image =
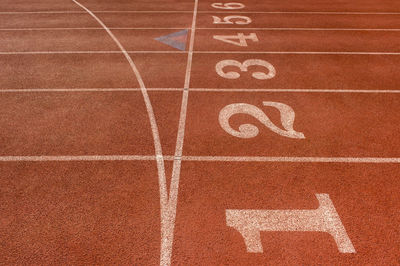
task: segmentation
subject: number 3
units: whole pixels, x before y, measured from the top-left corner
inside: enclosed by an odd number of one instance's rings
[[[262,66],[268,69],[268,74],[267,74],[263,72],[256,72],[252,73],[252,77],[257,78],[255,79],[264,80],[271,79],[276,76],[276,71],[272,64],[266,61],[258,59],[250,59],[240,63],[239,61],[233,60],[224,60],[217,63],[215,67],[217,74],[224,78],[231,79],[236,79],[240,77],[240,74],[236,72],[229,72],[225,73],[223,70],[224,67],[229,66],[233,66],[237,67],[243,72],[247,72],[249,66]]]

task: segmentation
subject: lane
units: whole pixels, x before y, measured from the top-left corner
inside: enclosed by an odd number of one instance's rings
[[[334,52],[338,51],[343,52],[399,52],[400,41],[399,32],[367,31],[350,30],[348,31],[326,31],[304,30],[290,31],[292,30],[256,30],[252,29],[246,30],[242,29],[226,30],[199,30],[196,40],[195,50],[203,51],[208,51],[212,50],[219,51],[241,51],[245,52],[258,51],[293,51]],[[242,34],[243,43],[241,45],[238,34]],[[234,41],[230,44],[226,41]]]
[[[397,224],[400,220],[397,194],[400,184],[397,174],[399,170],[399,165],[337,164],[306,164],[246,163],[184,162],[182,170],[182,181],[178,207],[176,238],[174,249],[173,263],[195,264],[200,261],[208,265],[230,264],[234,265],[297,264],[346,264],[361,265],[370,264],[389,265],[398,263],[399,248],[397,244],[400,234]],[[263,253],[247,253],[243,236],[233,227],[227,225],[226,210],[315,210],[319,205],[315,194],[328,194],[346,232],[357,253],[340,253],[334,239],[330,234],[321,232],[291,232],[283,230],[279,231],[262,231],[260,236]],[[270,224],[267,218],[259,220],[251,220],[243,225],[254,226],[260,221]]]
[[[34,0],[30,1],[24,0],[3,0],[0,8],[0,12],[12,12],[14,11],[19,12],[30,11],[28,12],[37,11],[51,11],[49,12],[58,11],[81,11],[73,3],[72,1],[54,0]]]
[[[131,1],[117,0],[112,2],[105,0],[86,0],[81,2],[90,9],[96,11],[107,10],[111,11],[114,10],[118,11],[135,10],[139,11],[142,10],[186,10],[192,12],[193,8],[193,1],[187,0],[180,1],[178,5],[174,0],[150,1]],[[31,1],[23,0],[3,0],[0,8],[0,12],[24,12],[47,11],[76,11],[81,12],[82,10],[71,1],[57,0],[35,0]]]
[[[195,100],[190,101],[188,110],[187,131],[184,152],[185,156],[255,156],[304,157],[400,157],[400,152],[395,148],[400,145],[397,135],[400,130],[400,121],[397,114],[398,110],[399,94],[344,94],[308,93],[237,92],[214,93],[210,92],[192,92]],[[246,128],[243,124],[249,124],[258,129],[258,133]],[[231,104],[247,104],[232,110]],[[275,105],[271,103],[281,103],[286,106]]]
[[[304,11],[309,11],[346,12],[400,12],[400,5],[397,1],[385,0],[380,1],[372,0],[367,0],[363,1],[359,0],[355,1],[347,1],[335,0],[327,2],[326,1],[304,0],[292,0],[272,1],[262,2],[255,0],[248,0],[244,1],[235,1],[245,5],[245,7],[237,10],[240,11]],[[220,2],[212,0],[210,1],[202,1],[199,5],[199,11],[226,11],[221,8],[217,9],[212,7],[211,4]]]
[[[123,11],[133,10],[142,11],[162,10],[171,11],[186,11],[193,12],[194,1],[190,0],[183,0],[178,2],[178,3],[174,0],[168,0],[146,1],[131,1],[119,0],[111,2],[107,0],[85,0],[81,2],[89,9],[95,11],[103,11],[101,10],[111,11],[113,10],[118,11],[122,10]]]
[[[36,94],[29,93],[5,94],[0,94],[1,106],[1,112],[0,123],[2,130],[0,134],[1,144],[1,155],[8,156],[65,156],[108,155],[129,155],[133,154],[153,155],[154,151],[149,122],[145,111],[145,107],[139,91],[130,92],[107,92],[51,93],[52,92]],[[177,133],[178,117],[180,109],[180,92],[150,92],[150,94],[159,128],[162,147],[166,154],[173,154],[175,146],[174,137]]]
[[[300,14],[296,13],[286,14],[281,14],[239,13],[232,11],[227,11],[223,13],[220,12],[216,13],[199,13],[198,20],[198,24],[199,28],[240,28],[323,28],[364,28],[369,29],[373,28],[386,29],[393,29],[400,28],[400,15],[383,15],[371,14],[367,15],[341,14],[315,14],[311,13],[307,14]],[[242,16],[242,18],[226,18],[233,24],[225,24],[224,18],[231,16]],[[215,16],[219,18],[220,20],[212,18]],[[244,24],[236,24],[239,22]]]
[[[68,162],[0,163],[1,172],[0,183],[1,214],[0,232],[2,236],[1,257],[4,264],[28,264],[34,262],[40,264],[79,264],[83,262],[91,264],[133,264],[157,265],[159,261],[160,232],[159,225],[160,218],[158,184],[155,176],[157,175],[155,162],[142,162]]]
[[[126,88],[139,87],[139,85],[132,75],[129,66],[121,54],[42,54],[38,55],[0,55],[0,62],[3,68],[0,68],[1,89],[24,89],[47,88],[61,89],[76,88]],[[178,88],[182,86],[182,81],[185,74],[186,58],[186,54],[131,54],[131,55],[142,74],[147,87],[158,88],[167,87]],[[165,71],[165,65],[169,65],[169,71]]]
[[[209,88],[211,83],[213,88],[236,88],[241,89],[250,88],[249,84],[251,84],[251,89],[305,89],[310,90],[314,89],[375,90],[397,90],[400,80],[397,74],[400,70],[397,55],[376,55],[326,54],[255,54],[213,54],[212,58],[207,54],[194,54],[191,88]],[[247,72],[241,72],[239,68],[228,65],[221,69],[226,73],[233,71],[240,74],[240,78],[233,79],[220,76],[216,71],[216,65],[220,62],[226,60],[235,60],[241,63],[250,59],[257,59],[265,61],[273,65],[277,75],[271,79],[263,80],[256,79],[252,77],[253,71],[269,73],[267,68],[263,66],[250,66]]]
[[[69,54],[67,55],[17,55],[4,55],[0,56],[1,65],[3,66],[0,70],[0,75],[2,82],[2,88],[22,89],[25,88],[45,88],[102,87],[106,86],[113,87],[124,87],[139,86],[136,80],[130,75],[129,68],[127,67],[123,57],[111,54],[107,55],[97,55],[99,56],[77,54],[73,55]]]
[[[278,2],[261,3],[256,0],[251,0],[244,3],[246,7],[236,10],[240,12],[248,11],[263,12],[351,12],[387,12],[391,13],[396,12],[400,12],[400,5],[396,2],[385,0],[378,3],[374,0],[345,2],[338,0],[329,3],[323,2],[316,2],[315,0],[299,1],[301,0],[291,1],[287,0]],[[111,2],[106,0],[86,0],[82,3],[92,10],[97,11],[182,11],[190,13],[193,11],[193,1],[187,0],[179,2],[179,4],[172,0],[166,1],[147,1],[143,2],[137,1],[126,1],[120,0]],[[59,0],[53,1],[47,0],[43,1],[9,0],[5,0],[4,5],[0,8],[0,12],[38,12],[42,11],[53,12],[68,11],[81,12],[73,3]],[[210,5],[217,2],[213,1],[202,1],[199,5],[199,12],[224,11],[224,9],[218,8],[214,8]]]
[[[0,28],[50,28],[54,27],[59,28],[75,28],[94,27],[99,28],[99,25],[85,13],[75,13],[59,14],[0,14]],[[96,15],[109,27],[170,27],[177,28],[181,27],[186,28],[190,27],[191,18],[191,14],[181,13],[139,13],[135,14],[129,13],[97,13]]]
[[[102,51],[113,50],[117,50],[118,48],[104,32],[99,30],[94,31],[92,30],[78,30],[80,31],[70,30],[60,31],[54,30],[56,31],[0,31],[0,50],[4,52],[22,51],[46,51],[69,50],[73,51],[86,50]]]
[[[85,29],[66,30],[21,30],[16,31],[10,30],[0,31],[0,52],[29,52],[42,51],[46,52],[57,51],[116,51],[118,48],[109,36],[99,29],[95,30]],[[179,49],[163,43],[155,39],[160,37],[184,30],[185,29],[147,30],[149,29],[131,30],[119,30],[113,29],[112,31],[128,51],[179,51]],[[185,38],[182,41],[182,47],[185,48]]]
[[[400,29],[400,15],[390,15],[364,14],[360,15],[348,14],[280,14],[241,13],[229,12],[224,13],[219,12],[213,13],[199,13],[198,18],[198,28],[304,28],[357,28],[372,29],[376,28],[381,29]],[[84,13],[63,13],[27,14],[23,13],[5,14],[0,14],[0,22],[1,28],[53,28],[51,27],[63,28],[97,27],[99,26]],[[171,27],[176,28],[183,27],[190,28],[191,14],[177,11],[168,13],[151,13],[151,11],[144,13],[127,13],[122,11],[118,13],[111,13],[97,12],[96,15],[110,27]],[[224,21],[224,17],[239,16],[243,18],[229,18],[230,21],[234,23],[241,21],[249,24],[228,24]],[[221,21],[216,24],[217,20],[212,17],[219,17]]]

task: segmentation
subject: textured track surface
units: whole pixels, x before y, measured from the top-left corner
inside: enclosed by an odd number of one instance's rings
[[[400,47],[400,3],[388,0],[346,1],[325,1],[309,0],[216,2],[203,0],[164,1],[52,0],[2,0],[0,11],[0,264],[42,264],[218,265],[400,265],[400,139]]]

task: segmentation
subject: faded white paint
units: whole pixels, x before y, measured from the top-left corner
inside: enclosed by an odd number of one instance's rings
[[[235,114],[246,114],[251,115],[272,131],[277,134],[285,137],[299,139],[304,139],[305,137],[303,133],[295,131],[293,127],[295,116],[294,110],[288,105],[281,103],[264,101],[262,105],[274,107],[280,111],[281,121],[284,130],[276,126],[262,110],[254,105],[243,103],[236,103],[225,106],[219,113],[219,122],[221,127],[230,135],[240,138],[252,138],[258,135],[259,129],[255,126],[251,124],[243,124],[239,126],[239,130],[236,130],[231,127],[228,120]]]
[[[271,231],[288,231],[323,232],[329,233],[334,239],[340,253],[354,253],[356,252],[352,243],[346,232],[338,214],[335,209],[333,204],[328,194],[316,194],[319,204],[318,209],[312,210],[226,210],[226,222],[227,226],[232,227],[242,234],[244,239],[247,251],[253,253],[263,253],[260,232]]]

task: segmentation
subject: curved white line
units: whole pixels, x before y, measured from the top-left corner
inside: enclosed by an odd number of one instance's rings
[[[84,6],[75,0],[71,0],[76,4],[86,11],[88,13],[100,24],[113,40],[117,45],[122,52],[129,63],[131,68],[135,75],[137,80],[139,83],[146,107],[151,126],[155,150],[158,173],[160,196],[161,222],[161,243],[164,243],[167,234],[163,231],[168,223],[167,207],[168,199],[166,181],[164,161],[160,139],[157,125],[152,105],[146,89],[145,85],[139,72],[137,68],[132,59],[126,50],[119,41],[105,24],[92,12]]]

